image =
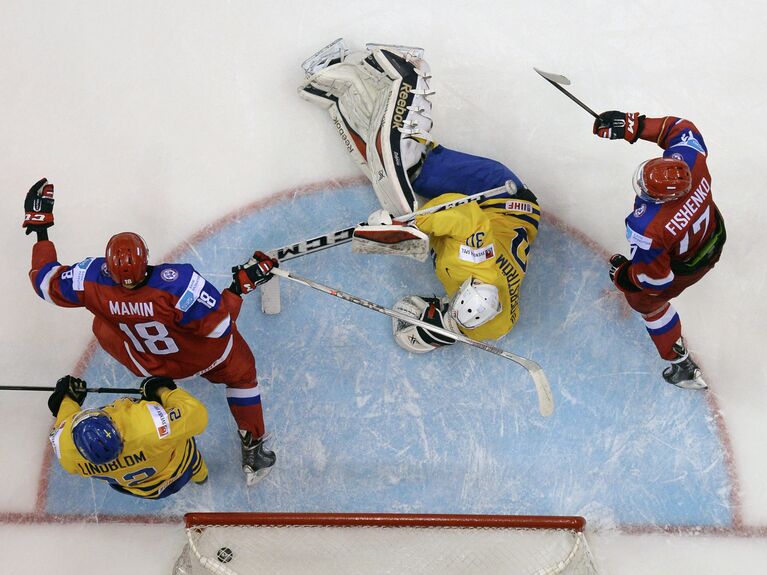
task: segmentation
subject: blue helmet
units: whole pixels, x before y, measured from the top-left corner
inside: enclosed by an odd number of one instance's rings
[[[111,418],[100,410],[94,409],[80,412],[73,421],[72,432],[74,443],[78,451],[85,459],[94,464],[106,464],[116,459],[121,453],[123,446],[123,442]]]

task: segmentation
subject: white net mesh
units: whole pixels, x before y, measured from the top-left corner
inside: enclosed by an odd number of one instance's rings
[[[266,572],[272,575],[310,573],[314,575],[385,575],[420,574],[463,575],[467,573],[531,575],[576,574],[597,574],[583,532],[569,529],[547,529],[449,526],[432,527],[396,526],[259,525],[217,526],[196,525],[187,529],[189,541],[177,563],[174,575],[203,575],[211,573],[222,575],[246,575]]]

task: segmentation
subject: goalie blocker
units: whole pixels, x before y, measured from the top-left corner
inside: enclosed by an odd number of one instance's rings
[[[378,47],[370,45],[368,51],[347,55],[342,41],[338,40],[307,60],[303,65],[310,77],[298,90],[303,98],[320,106],[327,110],[348,152],[371,182],[380,204],[384,210],[397,216],[417,209],[417,202],[410,180],[419,169],[431,140],[430,132],[432,125],[429,81],[431,77],[428,64],[420,57],[422,50],[403,47]]]

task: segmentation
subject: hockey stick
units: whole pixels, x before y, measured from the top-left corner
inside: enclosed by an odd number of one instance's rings
[[[271,256],[277,258],[280,262],[287,261],[352,241],[354,231],[358,226],[367,224],[362,222],[357,225],[334,231],[329,233],[271,250],[267,253]],[[506,192],[513,196],[518,189],[513,180],[509,180],[502,186],[418,211],[394,217],[392,221],[401,223],[411,221],[417,217],[453,208],[469,202],[476,202],[496,196]]]
[[[272,273],[276,275],[307,286],[319,291],[397,319],[419,326],[430,331],[462,342],[466,344],[500,356],[519,364],[527,370],[534,382],[538,398],[539,410],[542,416],[547,417],[553,413],[554,406],[552,394],[548,380],[540,365],[531,360],[490,345],[480,341],[476,341],[462,334],[441,328],[391,309],[379,305],[375,303],[296,275],[281,268],[273,268]]]
[[[570,85],[570,80],[564,76],[542,71],[534,67],[534,70],[546,80],[572,100],[595,118],[599,118],[599,115],[574,96],[568,91],[561,86],[564,85]]]
[[[110,393],[141,394],[141,390],[136,388],[114,388],[100,387],[98,388],[87,388],[83,391],[90,393]],[[0,390],[32,391],[46,391],[53,392],[57,388],[53,387],[17,386],[0,386]]]

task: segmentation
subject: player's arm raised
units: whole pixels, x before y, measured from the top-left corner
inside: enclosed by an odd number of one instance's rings
[[[142,399],[159,403],[165,409],[168,414],[172,431],[175,436],[190,437],[201,434],[207,426],[208,420],[207,410],[203,404],[191,394],[176,385],[171,378],[152,376],[142,381],[141,385]]]

